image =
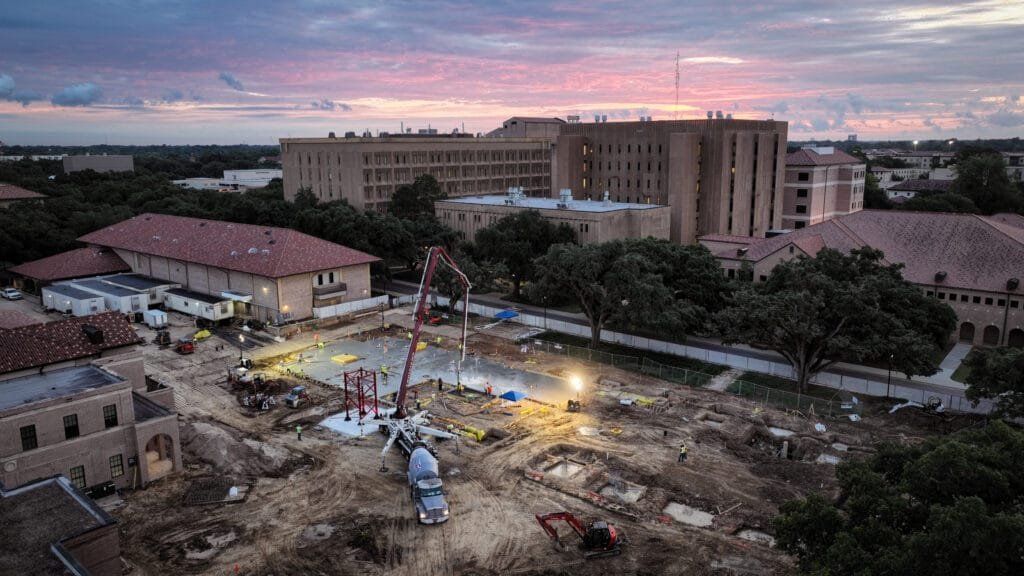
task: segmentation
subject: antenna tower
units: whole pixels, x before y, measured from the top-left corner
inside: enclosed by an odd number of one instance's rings
[[[679,69],[680,55],[678,51],[677,52],[675,62],[675,104],[673,112],[673,120],[678,120],[679,95],[680,71]]]

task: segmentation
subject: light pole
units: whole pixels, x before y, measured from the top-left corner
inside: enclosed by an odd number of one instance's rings
[[[576,391],[577,399],[577,403],[581,402],[580,401],[580,397],[582,386],[582,382],[579,376],[575,375],[571,377],[571,382],[573,386]]]
[[[918,140],[914,140],[913,143],[914,148],[914,152],[916,153],[919,142]]]
[[[244,361],[243,352],[244,348],[243,348],[245,340],[244,335],[240,334],[239,337],[239,366],[242,366]]]
[[[543,318],[544,318],[543,322],[543,327],[546,332],[547,328],[547,315],[546,296],[542,296],[543,314]]]
[[[889,360],[887,376],[887,385],[886,398],[891,398],[890,388],[891,384],[891,378],[892,364],[894,356],[893,354],[889,354]]]
[[[382,302],[379,306],[380,318],[381,322],[381,326],[382,336],[384,333],[385,329],[384,310],[384,306]]]

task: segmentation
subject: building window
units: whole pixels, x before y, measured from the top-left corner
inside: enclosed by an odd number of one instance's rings
[[[927,290],[926,295],[930,297],[934,295],[933,291],[928,291]]]
[[[807,206],[805,205],[797,205],[796,208],[796,213],[801,214],[806,214],[807,212]]]
[[[767,276],[763,275],[761,275],[759,276],[760,282],[766,282],[767,280]]]
[[[1015,300],[1011,300],[1010,303],[1010,308],[1014,308],[1014,309],[1018,308],[1019,304],[1019,302]]]
[[[801,229],[805,227],[806,226],[806,222],[800,221],[796,222],[795,223],[795,229]]]
[[[969,298],[969,296],[965,294],[962,294],[960,297],[960,301],[963,302],[968,302]]]
[[[798,181],[804,182],[805,181],[809,181],[809,173],[807,172],[799,172],[798,175]]]
[[[976,304],[980,304],[981,302],[981,297],[979,296],[974,296],[973,299],[973,303]]]
[[[117,412],[117,408],[115,404],[103,406],[103,415],[105,428],[111,428],[118,425]]]
[[[957,296],[955,293],[949,293],[949,301],[954,302],[956,302]]]
[[[28,425],[20,428],[21,442],[23,451],[26,451],[34,449],[38,447],[35,425]]]
[[[985,299],[985,305],[992,305],[993,303],[993,298],[989,297],[988,297],[986,298]]]
[[[84,490],[86,487],[86,483],[84,470],[84,466],[77,466],[70,469],[70,479],[73,485],[80,490]]]
[[[332,284],[335,282],[335,277],[334,272],[330,272],[328,276],[329,283]]]
[[[727,272],[727,277],[731,279],[734,278],[735,278],[735,269],[728,269]]]
[[[1006,303],[1007,302],[1003,299],[999,299],[998,302],[998,306],[1000,307],[1004,307]]]
[[[938,292],[937,295],[938,299],[944,300],[946,295],[944,292]]]
[[[124,475],[123,457],[120,453],[109,458],[110,469],[111,479],[119,477]]]
[[[65,434],[65,438],[70,440],[79,436],[79,430],[77,414],[63,416],[63,421]]]
[[[797,197],[800,198],[806,198],[808,195],[808,189],[802,188],[801,189],[797,189]]]

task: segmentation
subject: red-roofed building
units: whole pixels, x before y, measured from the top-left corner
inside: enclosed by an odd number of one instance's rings
[[[806,147],[787,155],[785,185],[783,199],[782,228],[787,229],[798,229],[862,209],[866,169],[866,164],[859,159],[832,147]]]
[[[109,483],[119,488],[140,486],[181,468],[180,444],[173,390],[146,377],[143,357],[139,349],[140,338],[122,314],[111,312],[0,330],[0,483],[14,487],[41,477],[62,474],[82,490]]]
[[[12,267],[8,271],[22,277],[22,282],[16,282],[24,292],[38,293],[41,288],[58,281],[131,271],[129,266],[113,251],[104,248],[79,248]]]
[[[110,248],[136,273],[177,284],[187,292],[214,298],[193,298],[188,302],[197,306],[234,306],[233,315],[272,321],[311,318],[316,309],[367,299],[370,295],[370,264],[380,260],[374,256],[288,229],[157,214],[143,214],[83,236],[79,240],[92,246]]]
[[[953,180],[924,179],[914,178],[901,181],[891,186],[887,190],[888,198],[892,201],[901,202],[914,197],[920,192],[924,191],[938,193],[946,193],[952,191]]]
[[[45,195],[10,184],[0,182],[0,208],[4,208],[15,202],[29,200],[41,201],[47,197]]]
[[[728,245],[715,236],[700,240],[719,260],[727,276],[735,278],[743,265],[751,266],[754,281],[764,281],[777,263],[803,255],[812,257],[825,247],[845,252],[866,246],[882,250],[888,263],[904,265],[903,276],[931,296],[947,302],[959,317],[958,340],[983,345],[1005,345],[1024,347],[1024,235],[1024,216],[1013,214],[979,215],[901,211],[864,210],[775,237],[755,240],[747,245]]]

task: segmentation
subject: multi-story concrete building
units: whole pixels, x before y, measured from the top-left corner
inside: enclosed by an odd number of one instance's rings
[[[585,198],[601,198],[605,190],[615,202],[651,203],[670,206],[672,211],[671,241],[690,244],[703,234],[728,234],[763,237],[767,231],[781,226],[783,177],[787,135],[787,122],[708,118],[704,120],[579,123],[563,124],[556,148],[555,188],[571,188]]]
[[[91,576],[120,576],[122,572],[119,538],[116,521],[93,501],[75,489],[67,478],[56,476],[11,489],[0,486],[0,564],[4,574],[27,576],[58,575]]]
[[[787,155],[782,217],[782,227],[786,229],[797,229],[863,209],[866,164],[857,158],[831,147],[805,147],[798,151]]]
[[[767,239],[755,239],[714,235],[702,237],[701,241],[719,260],[727,277],[736,277],[743,266],[749,266],[755,281],[764,281],[777,263],[803,255],[812,257],[825,247],[846,252],[866,245],[881,250],[887,263],[904,265],[903,276],[927,294],[949,304],[959,317],[957,340],[978,345],[1024,347],[1024,286],[1020,283],[1024,270],[1024,216],[1012,214],[979,215],[879,210],[863,210]]]
[[[155,214],[144,214],[82,236],[79,240],[92,246],[112,249],[135,273],[181,286],[182,290],[173,291],[175,308],[181,303],[195,315],[210,318],[240,316],[275,322],[310,318],[318,311],[370,297],[370,265],[380,258],[288,229]]]
[[[291,201],[301,189],[309,189],[322,203],[343,199],[357,208],[385,212],[396,187],[412,183],[419,176],[428,174],[434,177],[449,197],[486,194],[502,194],[510,187],[521,187],[530,196],[551,196],[551,145],[549,140],[541,138],[482,138],[408,135],[374,138],[315,138],[281,139],[284,194]]]
[[[107,313],[84,317],[0,330],[0,482],[13,487],[43,477],[62,473],[82,490],[110,483],[118,487],[140,486],[181,468],[178,427],[174,407],[173,390],[146,377],[143,357],[136,348],[140,339],[121,314]]]
[[[66,174],[86,170],[93,170],[97,172],[134,172],[134,163],[133,156],[129,155],[78,155],[76,156],[65,156],[62,161],[63,163],[63,169]]]
[[[476,196],[444,200],[435,202],[435,214],[442,223],[461,233],[466,240],[474,241],[476,233],[481,229],[491,225],[503,217],[524,210],[535,210],[544,218],[557,225],[565,223],[575,231],[579,243],[599,243],[617,239],[652,237],[662,239],[669,239],[671,216],[670,207],[660,205],[613,202],[609,200],[592,201],[586,200],[573,200],[570,191],[564,191],[560,198],[526,198],[514,190],[510,190],[508,195],[501,196]]]
[[[553,141],[557,139],[562,127],[566,122],[558,118],[528,117],[512,117],[503,122],[502,127],[489,132],[486,137],[499,138],[541,138]]]

